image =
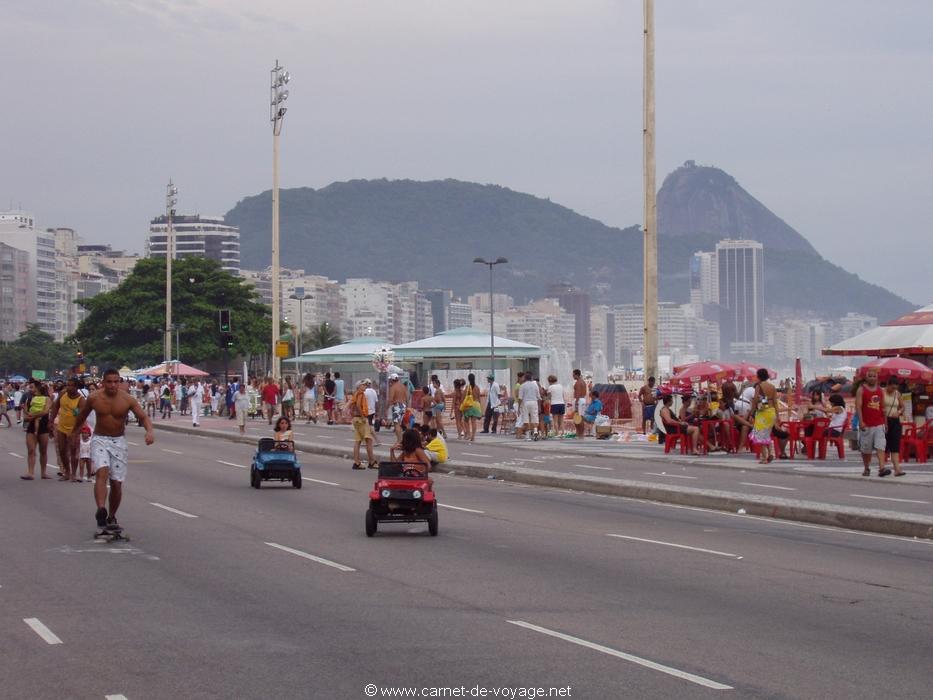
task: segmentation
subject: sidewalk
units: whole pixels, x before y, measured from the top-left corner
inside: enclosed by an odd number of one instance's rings
[[[894,535],[933,539],[933,504],[927,494],[933,483],[933,466],[908,464],[909,475],[898,480],[861,477],[861,462],[830,460],[824,462],[778,461],[760,468],[752,455],[695,457],[664,454],[662,447],[647,443],[638,444],[591,440],[555,440],[528,442],[484,434],[473,443],[449,440],[451,459],[439,468],[440,472],[683,505]],[[268,423],[258,419],[247,422],[248,434],[240,436],[234,420],[202,417],[200,428],[193,428],[188,417],[166,421],[155,419],[156,429],[214,437],[254,446],[259,437],[270,435]],[[295,424],[296,450],[349,459],[353,448],[349,426],[303,425]],[[816,494],[818,500],[787,498],[746,491],[752,488],[780,489],[788,493],[798,491],[801,483],[806,494]],[[746,490],[731,482],[752,472],[787,485],[742,482]],[[377,457],[386,457],[395,435],[388,430],[376,434],[382,445],[376,448]],[[709,489],[664,482],[667,478],[702,481],[708,475]],[[874,494],[845,494],[854,484]],[[883,504],[876,508],[862,508],[860,498]],[[840,491],[829,479],[850,483]],[[596,463],[592,465],[570,464],[582,458]],[[807,481],[813,476],[830,477],[816,482]],[[658,472],[641,472],[655,464]],[[575,473],[583,469],[598,473]]]

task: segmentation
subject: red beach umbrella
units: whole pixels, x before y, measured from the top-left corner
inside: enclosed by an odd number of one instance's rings
[[[733,365],[725,363],[705,361],[690,364],[678,368],[678,371],[669,379],[670,383],[675,384],[686,382],[695,383],[707,381],[720,381],[735,374],[735,369]]]
[[[757,379],[757,372],[764,365],[743,361],[732,364],[735,371],[735,378],[743,380],[753,381]],[[770,379],[774,379],[778,376],[775,371],[768,369]]]
[[[857,376],[864,377],[869,369],[878,370],[879,380],[885,380],[893,377],[899,380],[910,381],[933,382],[933,369],[912,359],[899,357],[889,357],[885,358],[879,358],[869,361],[858,369]]]

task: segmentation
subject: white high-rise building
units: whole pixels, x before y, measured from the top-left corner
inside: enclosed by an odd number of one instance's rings
[[[15,340],[24,332],[29,321],[30,294],[29,287],[31,278],[28,252],[0,242],[0,342],[10,342]]]
[[[758,241],[725,239],[716,244],[716,253],[719,282],[720,328],[722,354],[726,356],[763,356],[767,351],[764,332],[763,279],[763,245]]]
[[[225,223],[222,216],[177,215],[172,219],[175,259],[198,257],[212,259],[220,263],[223,269],[234,274],[239,272],[240,262],[239,229]],[[166,254],[168,221],[164,214],[151,220],[146,245],[146,256],[152,258],[164,258]]]
[[[448,306],[448,325],[450,329],[465,327],[473,327],[474,309],[470,304],[458,301],[451,301]]]
[[[697,305],[714,304],[719,304],[719,280],[717,260],[717,254],[713,252],[695,252],[691,258],[690,265],[690,302]]]
[[[58,320],[59,304],[56,271],[55,235],[36,229],[34,216],[28,212],[13,210],[0,212],[0,243],[26,252],[29,262],[29,271],[27,309],[28,323],[34,323],[45,332],[58,337]]]

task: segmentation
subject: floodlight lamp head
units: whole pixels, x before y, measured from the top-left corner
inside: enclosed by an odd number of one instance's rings
[[[484,264],[488,264],[486,260],[484,258],[480,257],[476,257],[473,261],[475,263]]]
[[[287,90],[284,90],[278,95],[277,100],[279,103],[283,102],[288,99],[289,93]]]
[[[285,70],[282,74],[281,79],[282,84],[286,84],[289,82],[290,78],[290,74],[286,71]]]
[[[498,257],[495,262],[494,264],[501,264],[508,263],[507,259],[503,257]]]

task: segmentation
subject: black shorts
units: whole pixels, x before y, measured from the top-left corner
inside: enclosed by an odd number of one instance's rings
[[[561,416],[565,415],[565,404],[552,404],[550,408],[550,415],[555,416]]]
[[[902,433],[902,425],[900,419],[896,417],[887,419],[887,430],[885,434],[886,445],[885,452],[889,454],[899,453]]]
[[[43,416],[27,423],[26,432],[28,434],[32,434],[41,435],[50,433],[49,421],[48,416]]]

